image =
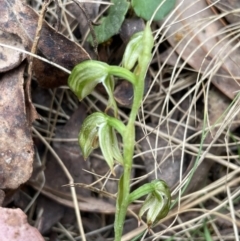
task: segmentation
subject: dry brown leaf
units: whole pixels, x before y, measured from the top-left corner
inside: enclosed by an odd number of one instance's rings
[[[190,0],[182,1],[178,0],[177,3],[183,2],[174,15],[169,21],[170,25],[166,35],[168,40],[182,58],[196,70],[201,72],[204,74],[211,72],[213,76],[206,75],[216,87],[220,89],[227,96],[232,99],[236,96],[236,91],[240,90],[238,81],[240,78],[240,55],[239,48],[234,49],[236,46],[237,42],[234,42],[232,37],[226,38],[226,34],[222,30],[222,25],[220,21],[212,18],[214,16],[211,9],[207,9],[208,6],[204,0],[194,2]],[[217,66],[217,67],[213,73],[213,68]],[[216,73],[223,76],[215,75]]]
[[[42,215],[39,215],[39,217],[38,221],[35,225],[35,226],[39,231],[43,235],[47,233],[56,223],[60,221],[66,211],[67,208],[64,206],[58,203],[53,200],[46,197],[42,195],[41,194],[38,198],[36,206],[36,213]]]
[[[69,172],[72,176],[75,182],[81,182],[90,184],[92,181],[92,175],[84,171],[83,169],[88,169],[89,163],[84,161],[81,154],[78,142],[68,142],[63,139],[76,138],[80,129],[80,126],[86,113],[86,111],[81,104],[78,109],[73,113],[71,117],[63,127],[61,126],[56,129],[56,138],[64,140],[60,142],[53,142],[53,147],[56,152]],[[41,197],[37,205],[38,210],[44,209],[41,216],[41,221],[37,226],[41,233],[44,233],[50,229],[52,225],[59,221],[63,216],[66,210],[65,206],[58,204],[53,205],[56,202],[50,201],[45,197]],[[59,190],[59,194],[60,193],[71,195],[70,187],[63,187],[63,185],[69,183],[68,178],[55,158],[49,154],[44,172],[46,179],[46,185],[54,189],[55,190]],[[85,197],[89,197],[92,193],[86,189],[76,188],[76,193]],[[35,172],[34,173],[31,178],[31,181],[36,181],[39,173]],[[42,170],[42,168],[37,166],[35,161],[35,169]],[[41,93],[45,93],[42,90]]]
[[[87,52],[79,45],[71,41],[44,22],[38,46],[39,54],[51,61],[69,70],[71,70],[74,66],[82,61],[90,58]],[[0,29],[9,33],[17,35],[21,38],[23,44],[26,50],[30,51],[35,36],[38,19],[38,14],[31,8],[20,1],[10,0],[0,0],[0,15],[2,16],[0,20]],[[34,62],[34,70],[40,85],[47,87],[56,87],[67,83],[67,74],[56,68],[39,60],[35,59]]]
[[[143,154],[143,159],[148,176],[149,180],[157,179],[155,173],[157,173],[157,178],[162,179],[168,183],[169,187],[174,187],[179,180],[179,171],[181,163],[181,154],[182,152],[180,148],[176,150],[174,144],[163,138],[159,137],[158,142],[157,148],[161,148],[157,152],[157,157],[155,162],[153,155],[154,149],[152,154],[148,152],[145,154]],[[160,127],[160,130],[170,136],[169,138],[172,136],[181,140],[184,135],[184,127],[181,126],[177,127],[176,124],[169,122],[168,123],[164,122]],[[155,148],[156,136],[155,134],[151,134],[146,137],[140,142],[142,151],[144,152],[150,150],[150,145],[153,149]],[[137,138],[141,139],[145,136],[142,130],[138,129],[137,134]],[[187,163],[185,160],[184,165],[184,172],[187,167]]]
[[[208,119],[207,126],[209,125],[212,127],[216,126],[221,123],[221,117],[224,117],[224,113],[229,107],[232,102],[217,89],[213,87],[209,90],[208,99]],[[215,162],[211,159],[205,158],[202,163],[198,166],[190,183],[186,191],[186,193],[197,190],[200,188],[199,184],[204,186],[209,174],[209,171]],[[206,145],[211,145],[213,138],[216,134],[219,129],[219,125],[217,128],[211,128],[211,130],[205,138],[204,143]],[[217,156],[223,153],[225,149],[221,147],[210,147],[212,148],[208,151],[212,154]],[[229,128],[231,132],[239,126],[240,114],[235,117],[234,121]],[[203,129],[203,122],[201,122],[198,127],[199,131]]]
[[[218,124],[220,117],[224,118],[224,112],[230,107],[231,103],[231,102],[229,99],[216,89],[215,88],[211,88],[209,92],[208,99],[208,114],[209,124],[211,125]],[[231,125],[229,129],[231,131],[233,131],[239,126],[240,122],[240,113],[237,113],[233,123],[231,123]],[[216,131],[217,130],[213,131],[216,132]],[[217,129],[219,128],[214,128]]]
[[[213,88],[210,91],[208,97],[208,107],[209,113],[208,120],[210,125],[213,125],[228,107],[231,101],[223,95],[224,94],[228,97],[233,99],[240,88],[238,82],[240,78],[240,73],[239,68],[240,64],[239,51],[239,47],[232,52],[231,52],[237,43],[237,42],[228,43],[232,38],[223,39],[227,36],[225,33],[218,34],[222,31],[223,26],[220,20],[216,20],[211,9],[207,9],[207,4],[203,0],[194,2],[189,0],[185,0],[169,22],[170,23],[169,30],[167,33],[167,37],[169,41],[183,59],[196,70],[205,74],[212,71],[215,64],[220,64],[213,74],[214,76],[207,76],[216,87],[223,93],[222,94]],[[199,184],[203,185],[207,178],[210,169],[214,163],[212,160],[205,158],[196,170],[192,180],[189,185],[185,193],[199,189]],[[218,129],[213,129],[205,139],[204,144],[210,144],[212,141],[212,135],[213,137]],[[219,155],[223,151],[218,148],[211,148],[210,151],[212,154]],[[231,126],[231,130],[237,127],[237,124]],[[203,128],[201,123],[198,128],[200,130]],[[222,76],[218,76],[214,74],[222,74]]]
[[[84,171],[84,169],[88,169],[89,162],[85,162],[81,154],[78,142],[68,142],[63,139],[76,138],[79,132],[81,124],[86,114],[86,111],[81,104],[78,109],[75,110],[71,117],[64,126],[57,127],[56,132],[55,138],[64,140],[60,142],[53,142],[53,147],[56,152],[71,175],[76,183],[85,183],[90,184],[92,181],[92,175]],[[71,191],[69,187],[62,187],[69,182],[68,178],[55,158],[49,154],[45,169],[44,171],[46,179],[46,185],[56,190],[60,193],[71,195]],[[55,202],[51,201],[50,203],[49,198],[41,197],[40,201],[37,206],[39,210],[42,209],[44,210],[41,216],[41,221],[37,226],[41,233],[44,233],[50,229],[52,225],[59,221],[63,216],[66,210],[65,206],[58,204],[53,205]],[[80,188],[76,188],[76,193],[85,197],[89,197],[91,195],[91,191],[84,189]],[[39,173],[34,173],[30,180],[35,180]]]
[[[240,15],[239,11],[240,7],[240,2],[237,0],[220,0],[214,5],[217,9],[223,13],[228,13],[225,17],[228,21],[228,22],[233,24],[234,23],[239,23],[239,19]],[[212,0],[207,0],[208,3],[211,4],[215,1]]]
[[[133,89],[132,85],[129,81],[123,80],[117,85],[114,91],[114,97],[118,104],[125,107],[131,107],[133,99]],[[145,85],[144,94],[146,94],[148,90],[151,83],[151,79],[149,75],[147,74],[145,81]]]
[[[16,67],[25,59],[26,55],[20,52],[18,52],[12,49],[10,49],[6,47],[0,46],[0,72],[5,72],[14,68],[15,67]],[[7,44],[16,47],[20,49],[24,49],[24,47],[21,42],[21,40],[17,35],[6,32],[0,30],[0,43],[5,44]]]
[[[0,188],[9,188],[13,189],[25,182],[30,178],[32,171],[33,154],[34,156],[32,137],[26,117],[26,112],[23,88],[23,81],[24,65],[21,66],[1,75],[0,82],[0,92],[5,94],[0,95],[0,171]]]
[[[84,171],[88,169],[90,163],[83,160],[78,142],[68,142],[63,140],[62,142],[54,142],[53,147],[56,152],[59,156],[74,179],[74,182],[79,183],[83,183],[90,184],[92,181],[92,175]],[[65,126],[57,128],[56,133],[56,138],[61,139],[69,139],[76,138],[79,132],[82,123],[86,114],[86,109],[81,105],[75,111],[65,125]],[[49,160],[46,165],[45,176],[46,174],[46,184],[58,190],[70,193],[69,187],[63,187],[61,186],[69,183],[68,179],[59,165],[53,157],[50,162]],[[90,196],[90,190],[76,189],[77,194],[85,195],[85,197]]]
[[[77,195],[78,203],[79,207],[82,211],[98,213],[107,214],[111,214],[115,213],[115,205],[113,205],[102,200],[98,198],[92,197],[88,197],[86,198],[79,195]],[[54,189],[50,188],[45,185],[41,190],[41,193],[54,200],[59,203],[68,207],[74,208],[74,207],[71,194],[69,194],[63,191],[58,191]],[[39,190],[39,184],[35,182],[31,181],[29,182],[34,189]],[[134,210],[132,211],[139,209],[139,204],[129,205],[129,209]]]
[[[89,29],[89,18],[88,20],[83,12],[84,9],[86,13],[90,19],[90,20],[94,20],[97,16],[99,12],[100,2],[100,0],[97,4],[97,2],[89,2],[85,1],[87,2],[82,2],[81,5],[82,9],[75,3],[73,2],[67,6],[68,11],[74,16],[79,24],[79,31],[80,31],[82,36],[85,36],[86,33]],[[70,19],[69,24],[71,24],[71,20]]]
[[[98,155],[95,156],[93,155],[90,157],[91,169],[98,177],[96,177],[96,180],[101,177],[106,176],[109,172],[109,167],[106,162],[105,160],[99,158],[97,157],[102,155],[102,154],[100,150],[95,150],[94,153]],[[113,195],[113,194],[117,193],[118,189],[118,181],[116,178],[120,178],[123,172],[123,167],[119,165],[114,168],[114,171],[116,175],[115,178],[114,179],[108,179],[106,183],[105,182],[104,180],[100,181],[99,182],[99,183],[94,185],[94,187],[98,187],[100,190],[104,190]],[[115,204],[115,200],[111,198],[105,196],[104,199],[111,203]],[[133,176],[134,171],[132,169],[132,178]],[[104,182],[104,186],[103,188],[103,184]]]
[[[21,210],[19,209],[15,209],[1,208],[0,206],[0,240],[3,241],[33,241],[44,241],[43,237],[42,237],[37,229],[29,225],[27,221],[27,217],[25,213]]]
[[[144,30],[145,26],[143,19],[135,18],[131,18],[129,19],[125,19],[122,25],[119,33],[122,40],[126,45],[130,39],[132,36],[132,35],[136,33]]]

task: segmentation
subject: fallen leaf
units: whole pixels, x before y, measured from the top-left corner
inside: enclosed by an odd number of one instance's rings
[[[32,171],[33,155],[34,155],[32,138],[30,129],[26,117],[25,101],[23,87],[23,77],[25,65],[21,65],[21,66],[1,75],[0,80],[0,92],[5,94],[0,95],[0,171],[0,188],[8,188],[15,189],[30,178]]]
[[[176,6],[181,3],[182,3],[173,16],[169,20],[170,25],[166,33],[167,39],[176,50],[180,56],[182,58],[197,71],[200,71],[204,75],[221,91],[231,99],[235,98],[236,92],[240,90],[239,82],[240,76],[240,55],[239,48],[234,48],[237,44],[232,37],[227,37],[224,31],[222,30],[223,26],[220,21],[216,19],[212,20],[213,12],[208,7],[205,1],[201,0],[193,3],[191,0],[182,1],[178,0]],[[213,74],[213,76],[209,75],[209,71]]]
[[[0,207],[0,240],[3,241],[33,241],[44,241],[43,237],[42,237],[37,229],[29,225],[27,221],[27,217],[25,213],[22,210],[18,209],[12,209],[4,208]]]
[[[121,81],[117,86],[114,91],[114,97],[115,99],[118,103],[119,104],[123,106],[128,106],[129,108],[132,104],[133,98],[133,89],[132,84],[127,81],[123,80],[125,81]]]
[[[63,139],[63,141],[59,141],[53,143],[53,147],[56,152],[59,156],[74,179],[74,182],[79,183],[83,183],[90,184],[92,181],[92,175],[84,171],[85,170],[89,169],[89,163],[84,160],[81,153],[79,145],[77,140],[73,142],[64,141],[64,139],[68,139],[77,138],[80,128],[86,114],[86,109],[80,104],[65,125],[65,126],[57,128],[56,133],[56,139]],[[45,172],[46,178],[46,184],[59,190],[70,193],[69,187],[62,187],[62,185],[70,183],[69,181],[61,168],[54,158],[46,164],[46,168]],[[85,197],[90,196],[90,191],[81,189],[76,189],[77,194],[81,194],[85,196]]]
[[[36,206],[36,213],[38,214],[42,213],[41,214],[41,217],[39,214],[39,217],[38,221],[35,225],[36,229],[37,228],[41,234],[46,234],[56,223],[60,221],[62,217],[63,217],[66,210],[66,207],[42,195],[41,194],[38,198]]]
[[[49,60],[69,70],[71,70],[74,66],[82,61],[90,58],[87,52],[78,44],[71,41],[51,27],[44,21],[38,45],[38,53]],[[38,19],[38,14],[31,8],[23,3],[23,1],[7,0],[0,0],[0,14],[2,17],[0,20],[0,29],[6,32],[17,35],[20,37],[25,48],[25,50],[30,51],[35,36]],[[34,59],[34,66],[33,66],[35,74],[41,86],[53,88],[67,83],[68,74],[46,63],[36,59]]]
[[[214,126],[214,124],[220,124],[225,116],[227,112],[226,112],[229,108],[231,105],[231,101],[225,96],[215,88],[211,88],[209,91],[207,105],[208,103],[208,122],[209,124]],[[240,112],[236,112],[236,114],[233,124],[232,122],[230,127],[229,125],[229,130],[232,132],[239,126],[240,122]],[[215,133],[219,127],[217,128],[213,128],[212,134],[214,135],[214,131]]]
[[[143,19],[135,18],[131,18],[129,19],[125,19],[122,25],[119,33],[121,38],[123,42],[127,44],[130,39],[132,36],[132,35],[136,33],[144,30],[145,26]]]
[[[14,68],[15,67],[16,67],[25,59],[26,55],[22,53],[6,47],[0,46],[0,72],[5,72]],[[17,35],[6,32],[0,30],[0,43],[13,46],[16,47],[20,49],[24,49],[24,47],[21,42],[21,40]]]
[[[171,142],[160,136],[158,138],[158,142],[157,146],[160,150],[157,151],[156,156],[157,156],[155,161],[152,153],[148,153],[150,147],[154,149],[156,140],[156,135],[152,133],[146,137],[142,130],[138,128],[137,131],[137,139],[144,139],[140,143],[142,152],[147,152],[146,154],[143,154],[143,159],[148,176],[149,182],[156,179],[155,173],[157,173],[157,178],[162,179],[168,184],[170,188],[174,187],[179,180],[179,171],[181,163],[181,159],[182,149],[175,149],[174,143]],[[174,137],[180,140],[184,137],[184,126],[178,126],[174,123],[170,122],[163,122],[159,129],[163,132],[169,135],[169,138]],[[184,165],[183,170],[186,171],[188,162],[186,161],[187,157],[185,157]]]
[[[132,85],[129,81],[123,80],[117,85],[114,91],[114,97],[117,102],[122,106],[127,107],[131,107],[133,99],[133,89]],[[151,83],[151,79],[149,75],[147,74],[145,81],[144,95],[145,94],[146,94],[148,90]]]
[[[207,127],[211,127],[211,131],[205,136],[204,143],[207,146],[212,145],[213,138],[216,134],[220,127],[216,124],[223,124],[223,122],[226,110],[230,107],[231,101],[226,96],[213,86],[209,91],[207,103],[208,116]],[[215,161],[206,157],[197,168],[188,187],[187,188],[185,194],[193,191],[200,190],[201,186],[205,185],[206,181],[208,178],[210,170],[215,163]],[[209,150],[210,153],[216,156],[220,156],[226,150],[221,147],[211,147]],[[238,113],[234,119],[234,121],[229,127],[230,132],[234,131],[239,125],[240,121],[240,113]],[[203,126],[203,122],[199,123],[198,130],[202,132]],[[218,141],[224,139],[223,135],[222,138],[220,136]]]
[[[101,0],[97,2],[84,2],[80,3],[82,7],[82,9],[75,3],[73,2],[67,6],[68,11],[72,14],[73,14],[77,21],[79,25],[78,27],[80,32],[82,36],[85,36],[86,33],[89,29],[89,19],[85,18],[87,14],[91,21],[93,21],[96,18],[99,12],[99,8],[101,3]],[[83,8],[84,9],[86,13],[86,15],[83,12]],[[71,22],[71,19],[70,22],[68,20],[70,26]]]
[[[90,162],[85,162],[81,154],[79,145],[77,140],[74,142],[63,141],[68,139],[77,138],[81,125],[86,114],[86,111],[81,104],[71,116],[71,117],[64,126],[60,126],[56,128],[56,132],[55,139],[62,139],[62,141],[53,142],[53,147],[56,152],[71,175],[76,183],[83,183],[90,184],[92,181],[92,175],[83,170],[88,168]],[[44,172],[46,179],[46,185],[54,189],[59,191],[63,195],[71,195],[71,191],[69,186],[62,186],[69,183],[69,180],[62,168],[53,156],[49,153],[48,160]],[[41,197],[40,201],[37,205],[39,210],[42,208],[44,210],[41,216],[41,221],[38,225],[39,230],[43,233],[47,232],[51,227],[63,217],[66,207],[57,203],[55,206],[53,201],[50,202],[50,208],[49,205],[49,199],[45,197]],[[76,188],[76,193],[86,198],[91,196],[91,191],[84,189],[80,188]],[[34,180],[37,175],[33,175],[31,180]]]
[[[80,210],[88,212],[98,213],[107,214],[112,214],[116,212],[115,207],[115,205],[113,205],[102,200],[98,198],[92,197],[88,197],[86,198],[82,196],[78,195],[77,194],[78,203]],[[44,186],[45,187],[41,188],[41,193],[54,200],[59,203],[68,207],[74,208],[74,207],[71,194],[69,194],[63,191],[63,192],[55,190],[55,189]],[[40,188],[38,183],[36,182],[31,181],[29,182],[34,189],[39,190]],[[135,205],[131,205],[128,207],[132,210],[136,210],[139,209],[139,205],[137,204],[133,204]]]
[[[109,171],[109,167],[106,162],[105,160],[99,158],[97,157],[102,155],[102,154],[100,150],[95,150],[94,153],[97,154],[96,156],[92,155],[90,157],[91,169],[94,173],[100,177],[105,176]],[[118,192],[118,183],[117,179],[109,179],[105,184],[103,189],[102,185],[102,181],[93,186],[95,187],[97,187],[101,190],[107,191],[109,193],[113,195]],[[114,168],[114,171],[116,175],[115,178],[120,178],[123,172],[123,167],[119,165]],[[104,197],[105,200],[110,203],[115,204],[115,200],[111,198],[107,197]],[[132,172],[131,176],[133,177],[134,170],[132,170]]]
[[[221,0],[214,4],[214,5],[218,10],[219,11],[223,13],[229,13],[225,16],[224,16],[228,21],[228,22],[232,24],[240,22],[239,21],[239,11],[235,11],[239,9],[240,9],[240,2],[236,0]],[[212,0],[207,0],[208,3],[211,4],[215,1]]]

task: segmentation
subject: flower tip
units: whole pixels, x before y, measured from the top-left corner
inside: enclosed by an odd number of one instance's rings
[[[84,161],[87,161],[88,157],[89,156],[83,155],[82,156]]]

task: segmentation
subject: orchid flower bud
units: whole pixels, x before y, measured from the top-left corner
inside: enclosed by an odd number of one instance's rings
[[[143,48],[142,41],[143,35],[143,31],[141,32],[135,33],[131,38],[127,46],[126,47],[123,57],[122,64],[124,68],[131,70],[135,65],[136,64],[141,53]]]
[[[108,78],[109,66],[108,64],[98,61],[91,60],[87,60],[75,66],[68,79],[68,84],[70,88],[80,100],[81,100],[91,93],[95,87],[98,83],[102,83]]]
[[[79,143],[85,160],[88,157],[94,149],[100,146],[103,155],[105,160],[110,168],[113,174],[115,174],[113,168],[114,164],[114,160],[123,165],[123,158],[120,151],[115,130],[113,128],[110,124],[114,123],[114,118],[110,117],[103,113],[99,112],[95,112],[86,118],[83,124],[79,134]]]
[[[129,196],[129,204],[134,201],[147,194],[149,194],[148,195],[141,208],[139,212],[139,218],[141,219],[145,212],[147,212],[147,218],[146,216],[148,226],[150,227],[156,223],[167,215],[169,211],[171,202],[171,195],[170,190],[165,181],[161,180],[155,180],[150,183],[145,184],[132,192]]]
[[[143,58],[143,55],[151,55],[151,51],[154,44],[154,41],[149,23],[147,23],[145,30],[134,34],[131,38],[125,50],[122,62],[123,67],[129,70],[130,70],[138,63],[136,62],[140,63],[142,58]]]
[[[114,116],[117,117],[117,113],[118,111],[116,103],[113,95],[115,83],[114,76],[127,79],[129,81],[134,84],[136,80],[136,76],[133,73],[126,69],[118,66],[110,66],[107,64],[99,61],[91,60],[87,60],[75,66],[68,79],[68,84],[70,88],[78,98],[80,100],[81,100],[91,93],[98,83],[102,83],[109,97],[108,103],[107,110],[112,107],[114,111]]]

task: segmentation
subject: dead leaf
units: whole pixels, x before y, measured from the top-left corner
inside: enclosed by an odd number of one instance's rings
[[[123,106],[128,106],[129,108],[132,104],[133,98],[133,89],[132,84],[127,81],[121,81],[117,86],[114,91],[114,97],[115,99],[118,103],[119,104]]]
[[[211,88],[209,91],[208,98],[208,114],[209,124],[212,125],[221,123],[226,113],[227,108],[228,110],[231,104],[231,101],[225,96],[215,88]],[[234,121],[229,128],[229,129],[231,132],[238,128],[240,123],[240,113],[237,113],[236,117],[235,117]],[[212,134],[214,135],[214,132],[216,132],[218,128],[215,128],[215,130]],[[222,119],[219,118],[223,117],[222,118]]]
[[[77,196],[79,208],[83,211],[106,214],[112,214],[116,212],[115,207],[115,205],[113,205],[102,200],[98,198],[92,197],[88,197],[86,198],[82,196],[78,195]],[[58,191],[52,188],[50,188],[45,185],[42,189],[41,187],[41,193],[54,200],[59,203],[68,207],[74,208],[74,207],[71,194],[69,194],[63,191]],[[39,190],[40,188],[38,183],[31,181],[29,182],[34,189]],[[128,207],[132,210],[136,210],[139,209],[139,205],[137,204],[133,204],[135,205],[131,205]]]
[[[71,41],[44,22],[38,46],[38,51],[40,55],[57,64],[69,70],[71,70],[74,66],[82,61],[90,58],[87,52],[78,44]],[[38,20],[38,14],[31,8],[20,1],[10,0],[0,0],[0,14],[2,17],[0,20],[0,29],[9,33],[17,35],[21,38],[23,44],[26,50],[30,51],[35,34]],[[53,88],[67,83],[68,74],[62,72],[62,71],[39,60],[35,59],[34,62],[34,71],[40,85]]]
[[[15,51],[17,50],[10,49],[6,47],[0,46],[0,72],[5,72],[14,68],[15,67],[16,67],[25,59],[26,55],[20,52]],[[24,47],[21,42],[21,40],[17,35],[6,32],[0,30],[0,43],[10,45],[16,47],[20,49],[24,49]]]
[[[145,165],[146,171],[149,175],[148,174],[149,181],[156,179],[155,170],[157,174],[157,178],[162,179],[167,182],[170,188],[176,185],[179,180],[179,171],[181,163],[180,161],[181,159],[182,149],[175,149],[174,143],[170,142],[164,138],[158,137],[158,143],[157,148],[161,148],[157,153],[157,157],[155,162],[152,153],[149,153],[149,146],[154,149],[156,140],[156,135],[152,133],[146,137],[140,142],[142,151],[147,153],[143,155],[143,160]],[[169,122],[167,123],[165,122],[161,124],[160,129],[163,132],[169,135],[169,138],[173,137],[177,138],[181,140],[184,135],[184,127],[180,126],[177,127],[175,123]],[[142,139],[145,135],[142,130],[138,128],[137,133],[137,139]],[[188,164],[185,157],[184,167],[183,168],[185,172]]]
[[[0,207],[0,240],[3,241],[33,241],[44,241],[43,237],[42,237],[37,229],[29,225],[27,221],[27,217],[25,213],[22,210],[18,209],[12,209],[4,208]]]
[[[64,126],[60,126],[56,129],[56,133],[55,138],[63,140],[54,142],[53,143],[53,147],[56,152],[73,178],[75,183],[83,183],[90,184],[92,181],[92,175],[84,171],[84,169],[89,169],[89,162],[85,162],[81,154],[79,145],[77,141],[73,142],[63,141],[71,138],[77,138],[81,125],[86,114],[86,111],[81,104],[78,109],[73,113],[71,117]],[[68,184],[69,180],[59,164],[53,156],[49,154],[48,159],[44,172],[46,179],[46,185],[58,191],[64,195],[69,194],[67,195],[71,196],[71,191],[69,187],[63,187],[63,185]],[[65,206],[58,204],[54,205],[54,202],[50,201],[51,208],[49,208],[49,200],[45,197],[41,197],[41,202],[38,202],[38,209],[42,209],[44,210],[41,216],[41,221],[38,225],[40,232],[44,233],[50,229],[52,225],[59,221],[63,216],[66,210]],[[76,193],[85,197],[91,197],[91,191],[84,189],[80,188],[76,188]],[[38,173],[34,173],[35,175],[31,177],[32,182],[36,178]],[[72,204],[72,198],[70,198],[71,202]]]
[[[196,70],[206,74],[210,71],[212,72],[213,68],[217,66],[212,76],[206,75],[216,87],[231,99],[235,98],[236,92],[240,90],[240,87],[238,82],[240,78],[240,55],[239,48],[234,49],[237,43],[233,41],[231,37],[225,39],[226,35],[222,31],[222,23],[218,20],[211,21],[213,14],[211,10],[207,8],[207,4],[204,0],[193,3],[191,0],[182,1],[178,0],[177,3],[183,2],[182,4],[173,16],[169,21],[170,25],[166,35],[169,42],[176,50],[180,56],[183,59]]]
[[[0,188],[9,188],[14,189],[29,179],[31,175],[32,169],[33,156],[34,154],[31,134],[26,117],[26,112],[23,88],[23,81],[24,65],[21,66],[1,75],[0,82],[0,92],[5,94],[0,95],[0,171]]]
[[[85,36],[86,33],[89,29],[89,19],[86,19],[86,17],[81,8],[75,3],[72,3],[67,6],[68,11],[74,15],[76,19],[79,24],[79,31],[80,31],[82,36]],[[95,2],[94,3],[90,2],[82,2],[81,5],[90,19],[91,20],[93,21],[97,16],[99,12],[100,2],[99,0],[99,3]],[[68,23],[71,24],[71,22]]]
[[[82,124],[86,114],[86,109],[80,104],[78,110],[77,108],[71,117],[67,122],[65,126],[57,128],[56,133],[56,139],[63,139],[61,142],[54,142],[53,147],[59,156],[74,179],[74,182],[79,183],[83,183],[90,184],[92,181],[92,175],[84,171],[85,170],[89,169],[89,163],[84,160],[81,153],[78,141],[73,142],[69,142],[63,140],[67,139],[77,138],[81,125]],[[52,159],[53,160],[46,164],[45,176],[46,174],[46,183],[50,186],[62,191],[71,193],[69,187],[63,187],[61,186],[69,183],[69,182],[66,176],[63,172],[62,169],[56,161]],[[85,197],[90,196],[90,191],[81,189],[76,189],[77,194],[81,194],[85,196]]]
[[[240,13],[239,15],[240,3],[238,0],[221,0],[214,4],[214,5],[220,12],[224,13],[228,13],[225,17],[228,21],[228,22],[232,24],[234,23],[238,23],[239,21]],[[207,0],[208,3],[211,4],[215,1],[212,0]],[[236,11],[237,10],[239,11]]]
[[[119,33],[122,40],[126,45],[130,39],[132,36],[132,35],[136,33],[144,30],[145,26],[143,19],[139,18],[132,18],[128,19],[125,19],[122,25]]]
[[[131,107],[133,99],[133,89],[132,85],[129,81],[123,80],[117,85],[114,91],[114,97],[117,102],[122,106],[127,107]],[[149,75],[147,74],[145,81],[145,85],[144,94],[146,94],[148,90],[151,83],[151,79]]]
[[[213,86],[209,91],[207,105],[208,103],[208,125],[206,126],[212,127],[211,130],[205,138],[203,143],[208,146],[208,145],[212,145],[211,143],[219,128],[220,127],[216,125],[221,123],[224,117],[224,112],[230,107],[231,101]],[[197,168],[192,179],[187,188],[185,194],[194,191],[199,190],[201,186],[205,185],[206,181],[208,178],[210,170],[215,163],[212,159],[205,158],[202,162]],[[209,151],[212,154],[218,156],[225,152],[225,149],[221,147],[211,147]],[[239,126],[240,121],[240,113],[238,113],[235,118],[234,121],[229,128],[231,132]],[[203,122],[199,123],[198,129],[200,132],[203,128]]]
[[[102,154],[100,150],[95,150],[94,153],[97,154],[96,158],[93,154],[90,158],[91,168],[91,169],[94,173],[100,177],[105,176],[109,171],[109,167],[106,162],[106,161],[97,157],[98,156],[101,156]],[[118,192],[118,180],[116,179],[108,179],[103,188],[103,183],[102,181],[98,183],[95,185],[94,186],[100,188],[98,189],[106,191],[109,193],[113,195]],[[120,178],[123,172],[123,167],[119,165],[114,168],[114,171],[116,175],[115,178]],[[107,202],[114,204],[115,204],[115,200],[111,198],[105,196],[104,199],[108,201]],[[134,170],[132,170],[131,176],[133,177]]]
[[[41,212],[41,216],[39,215],[39,220],[38,218],[36,225],[35,223],[35,227],[39,230],[41,234],[45,234],[63,217],[66,209],[66,207],[42,195],[41,194],[38,198],[38,200],[36,206],[37,206],[36,211],[37,214],[40,214]]]

